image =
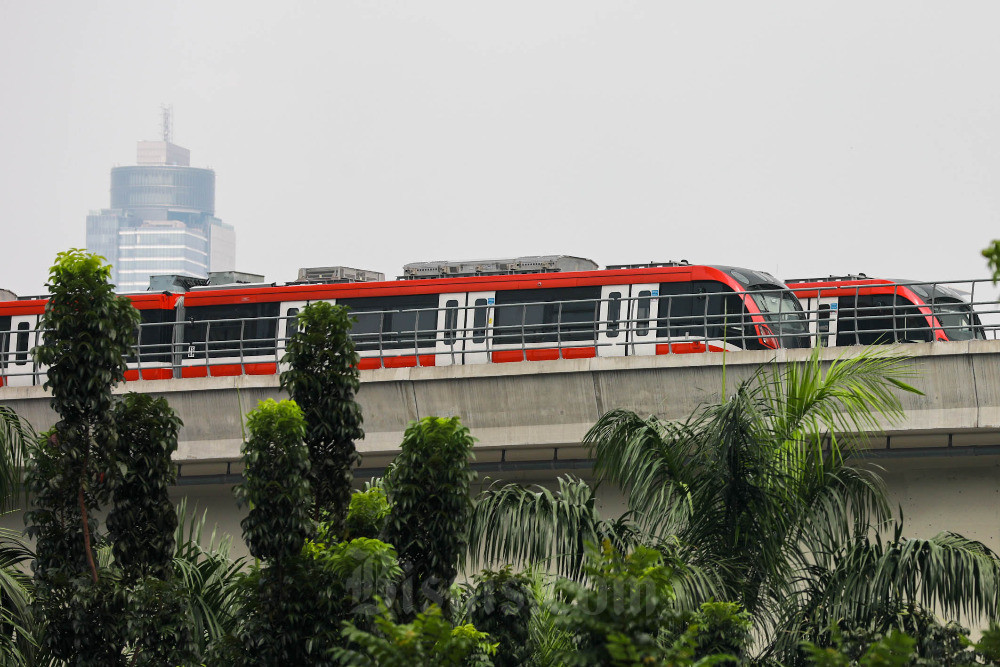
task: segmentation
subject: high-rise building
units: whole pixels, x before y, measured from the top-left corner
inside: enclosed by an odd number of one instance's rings
[[[190,151],[171,142],[170,111],[163,109],[163,141],[138,141],[137,165],[111,168],[111,208],[91,212],[87,217],[87,249],[108,259],[112,266],[112,279],[119,292],[146,291],[151,275],[168,274],[205,278],[211,272],[235,270],[235,233],[233,227],[215,217],[215,175],[214,170],[190,167]]]

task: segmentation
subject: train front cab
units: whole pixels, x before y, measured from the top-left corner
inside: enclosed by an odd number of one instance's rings
[[[955,290],[931,284],[901,284],[886,280],[865,278],[824,281],[789,281],[788,286],[794,291],[809,313],[811,340],[813,344],[842,346],[981,339],[986,337],[977,315]]]

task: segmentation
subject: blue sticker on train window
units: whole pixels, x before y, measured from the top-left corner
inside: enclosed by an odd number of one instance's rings
[[[830,306],[830,310],[837,310],[838,308],[838,304],[834,303],[831,303]]]
[[[659,290],[657,289],[653,289],[655,290],[651,290],[651,296],[656,297],[658,297],[659,293]]]
[[[495,303],[495,298],[493,297],[488,297],[487,301],[487,305],[494,305]]]

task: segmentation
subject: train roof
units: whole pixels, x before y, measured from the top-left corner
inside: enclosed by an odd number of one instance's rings
[[[887,279],[870,277],[862,273],[853,275],[841,276],[831,276],[824,278],[796,279],[789,279],[784,282],[792,288],[805,287],[815,288],[822,287],[847,290],[852,288],[881,286],[890,287],[900,287],[913,292],[928,304],[940,299],[967,301],[967,293],[944,284],[928,281],[923,281],[908,279]]]
[[[238,285],[222,289],[218,286],[197,287],[184,294],[185,304],[189,306],[228,303],[235,299],[245,302],[300,301],[328,298],[359,298],[369,296],[407,295],[464,292],[593,286],[616,284],[617,279],[627,278],[627,282],[669,282],[677,280],[719,280],[723,275],[731,280],[733,288],[746,288],[762,284],[782,286],[781,282],[768,273],[738,267],[684,264],[672,266],[656,266],[640,268],[479,276],[468,276],[411,280],[325,284],[294,284],[258,286]]]

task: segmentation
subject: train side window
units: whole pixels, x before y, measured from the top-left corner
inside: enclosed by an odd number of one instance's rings
[[[297,317],[299,310],[297,307],[287,308],[286,313],[285,340],[288,341],[291,337],[299,328]]]
[[[842,298],[838,318],[838,330],[837,341],[838,345],[864,345],[887,344],[895,341],[896,333],[894,329],[893,314],[894,309],[891,297],[883,295],[858,295]]]
[[[15,361],[16,365],[26,365],[28,357],[29,335],[29,323],[25,322],[20,322],[17,327],[16,350]]]
[[[593,340],[601,307],[601,291],[599,287],[570,287],[564,288],[525,290],[505,290],[496,292],[496,306],[493,312],[493,342],[498,345],[583,340]]]
[[[819,335],[819,345],[824,347],[829,346],[829,338],[831,309],[830,304],[819,304],[817,310],[817,331]]]
[[[621,292],[611,292],[609,295],[608,310],[607,337],[614,338],[618,336],[620,324],[621,312]]]
[[[647,336],[649,329],[649,324],[651,301],[651,290],[641,290],[638,294],[636,313],[636,336]]]
[[[821,333],[828,333],[830,329],[830,304],[820,304],[818,307],[818,331]]]
[[[402,295],[383,297],[366,297],[338,300],[338,304],[348,306],[357,320],[351,333],[358,350],[393,349],[413,350],[415,342],[417,348],[434,347],[437,343],[439,297],[435,294],[422,295]]]
[[[926,317],[915,304],[903,295],[896,295],[893,314],[894,338],[895,342],[929,342],[933,340],[933,333]]]
[[[454,345],[456,339],[456,335],[458,314],[458,300],[447,300],[446,305],[444,332],[444,342],[449,345]]]
[[[280,304],[276,302],[266,303],[245,303],[187,307],[186,312],[188,322],[184,334],[185,347],[190,350],[193,345],[199,352],[199,356],[206,354],[211,358],[226,357],[238,357],[242,355],[273,355],[275,350],[277,322],[280,317]]]
[[[481,343],[485,341],[486,335],[487,313],[487,300],[484,298],[475,299],[474,308],[473,339],[473,343]]]

